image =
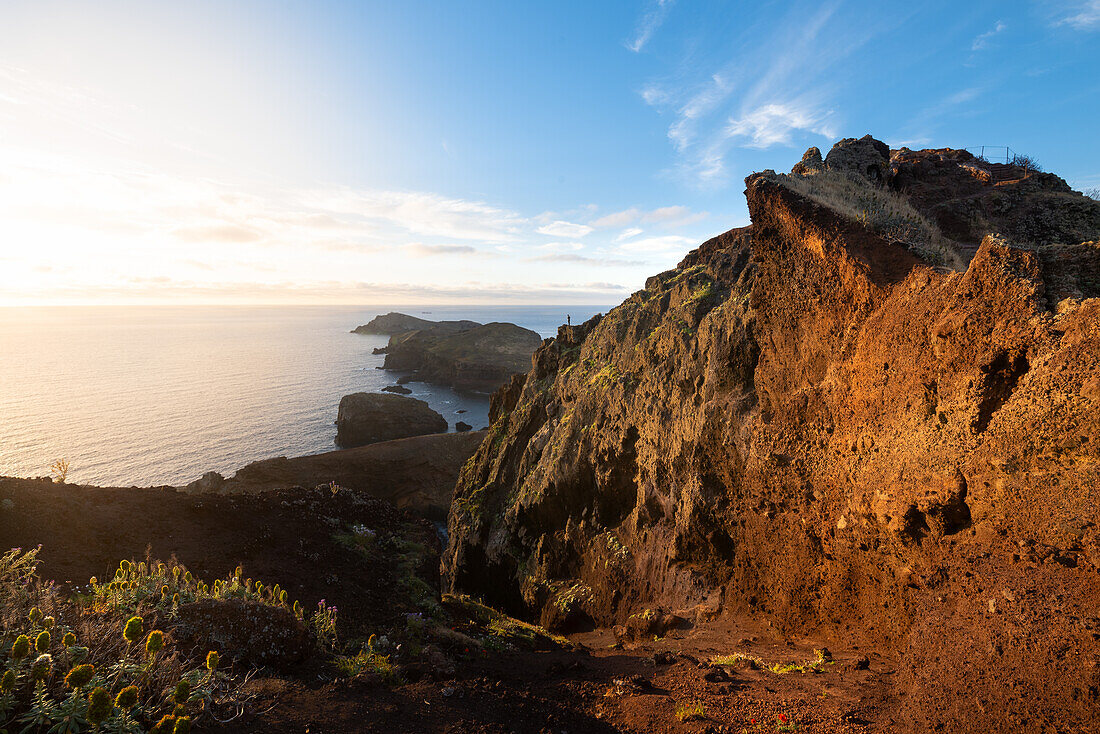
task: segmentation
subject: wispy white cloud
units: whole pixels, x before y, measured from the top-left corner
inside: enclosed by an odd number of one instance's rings
[[[993,28],[977,36],[974,40],[971,46],[971,51],[979,51],[988,48],[992,39],[996,36],[1004,31],[1007,27],[1005,23],[1001,21],[997,21]],[[1100,0],[1096,1],[1100,4]]]
[[[232,224],[221,224],[210,226],[196,226],[182,227],[172,230],[173,236],[186,242],[226,242],[237,243],[256,242],[263,239],[263,234],[254,228]]]
[[[829,138],[834,137],[836,133],[825,123],[830,113],[808,108],[800,108],[792,104],[766,104],[737,119],[731,119],[724,132],[730,138],[745,140],[744,145],[753,148],[762,149],[778,145],[792,145],[792,134],[796,132],[813,133]]]
[[[637,24],[631,41],[627,43],[627,48],[636,53],[641,51],[664,21],[675,0],[647,0],[647,6]]]
[[[579,242],[575,241],[568,241],[566,242],[554,242],[541,244],[537,246],[537,249],[558,252],[574,251],[582,249],[583,245]]]
[[[426,244],[417,242],[403,246],[400,251],[419,257],[443,256],[452,255],[494,257],[500,256],[496,253],[484,251],[470,245],[446,244]]]
[[[1068,25],[1078,30],[1089,31],[1100,29],[1100,0],[1085,0],[1085,2],[1072,2],[1058,22],[1059,25]]]
[[[621,250],[627,252],[665,252],[675,250],[683,250],[697,243],[690,238],[676,235],[668,235],[627,240],[618,246]]]
[[[612,258],[593,257],[574,253],[556,253],[528,258],[526,262],[548,262],[569,263],[602,266],[628,267],[646,265],[643,261]]]
[[[590,234],[593,230],[591,226],[558,220],[537,228],[537,232],[547,235],[557,237],[580,238]]]
[[[812,138],[835,138],[843,122],[835,104],[844,83],[836,68],[879,34],[904,22],[904,14],[873,17],[832,0],[824,3],[792,2],[779,20],[766,11],[756,14],[746,8],[738,34],[723,40],[720,48],[730,50],[724,55],[715,55],[710,66],[697,62],[697,49],[692,49],[679,70],[641,85],[640,94],[645,102],[671,118],[666,132],[677,158],[671,173],[695,185],[712,186],[729,180],[729,160],[741,150],[800,145]]]
[[[648,211],[635,207],[605,215],[596,219],[591,222],[592,226],[597,228],[612,227],[623,227],[638,222],[649,224],[660,224],[666,227],[674,227],[685,226],[700,221],[708,216],[708,212],[692,212],[687,206],[675,205],[653,209]]]
[[[641,228],[633,227],[624,230],[614,238],[614,242],[619,243],[642,234],[643,230]]]

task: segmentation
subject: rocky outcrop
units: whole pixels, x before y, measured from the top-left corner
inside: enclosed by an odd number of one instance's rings
[[[426,402],[405,396],[373,393],[355,393],[342,397],[338,410],[336,444],[345,449],[380,442],[420,435],[445,432],[448,427],[446,420],[437,412],[431,409]]]
[[[433,330],[408,332],[392,336],[387,347],[384,368],[391,370],[414,370],[416,380],[448,385],[460,390],[491,392],[507,381],[513,374],[526,372],[531,367],[531,355],[543,342],[537,333],[510,323],[495,322],[452,333],[439,333]]]
[[[359,447],[291,458],[280,457],[254,462],[240,469],[234,476],[206,486],[188,485],[187,492],[214,492],[230,495],[263,492],[291,487],[312,487],[329,483],[387,501],[397,507],[434,519],[446,518],[459,469],[471,457],[484,436],[483,432],[439,433],[371,444]]]
[[[1019,731],[1028,727],[1089,729],[1100,694],[1100,499],[1100,277],[1095,220],[1100,204],[1081,201],[1038,173],[1015,183],[982,180],[959,151],[884,152],[881,142],[844,140],[822,162],[790,177],[764,173],[745,180],[752,225],[709,241],[602,318],[566,328],[535,353],[532,369],[493,397],[489,432],[455,487],[443,584],[551,625],[624,623],[645,606],[659,605],[685,618],[716,611],[761,616],[792,636],[812,631],[899,651],[906,665],[897,673],[902,720],[914,730]],[[1011,207],[991,207],[965,231],[982,243],[969,262],[928,261],[912,237],[954,248],[960,241],[937,227],[957,196],[954,182],[937,194],[936,178],[978,186],[979,201],[1006,197]],[[931,220],[905,230],[914,209]]]
[[[451,321],[432,321],[397,312],[390,312],[383,315],[379,315],[366,324],[357,327],[351,332],[361,334],[392,335],[415,330],[428,331],[433,331],[437,333],[452,333],[467,330],[481,325],[477,322],[467,320]]]

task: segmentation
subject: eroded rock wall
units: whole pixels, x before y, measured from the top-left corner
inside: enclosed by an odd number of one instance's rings
[[[819,632],[888,647],[901,657],[902,714],[915,730],[947,725],[954,731],[1018,731],[1029,722],[1091,723],[1100,689],[1100,533],[1100,312],[1096,243],[1024,248],[988,235],[963,272],[931,266],[853,220],[796,193],[771,174],[746,180],[752,226],[711,240],[602,318],[568,329],[535,353],[532,371],[495,396],[491,431],[460,477],[450,518],[450,543],[444,557],[444,584],[552,625],[620,624],[644,605],[660,605],[688,616],[724,611],[765,615],[787,632]],[[922,188],[921,208],[936,206],[931,187]],[[920,169],[907,157],[908,187]]]

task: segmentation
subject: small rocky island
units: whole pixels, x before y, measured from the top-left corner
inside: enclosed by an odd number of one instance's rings
[[[447,321],[433,322],[392,311],[356,328],[354,334],[390,334],[388,345],[382,352],[386,355],[383,369],[414,372],[413,380],[450,386],[456,389],[480,392],[493,392],[516,374],[525,373],[531,368],[531,356],[542,343],[541,337],[535,332],[510,323],[496,322],[485,324],[469,321]]]
[[[449,424],[442,415],[430,408],[426,402],[405,396],[362,392],[343,396],[338,407],[336,444],[342,448],[350,448],[369,444],[421,435],[446,432]]]

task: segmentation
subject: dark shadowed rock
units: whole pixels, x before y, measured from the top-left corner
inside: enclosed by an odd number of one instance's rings
[[[408,395],[412,393],[412,390],[401,385],[396,385],[392,386],[388,386],[381,389],[384,392],[388,392],[401,395]]]
[[[342,397],[338,410],[336,443],[344,449],[378,442],[426,434],[446,432],[448,426],[446,420],[423,401],[403,396],[374,393],[355,393]]]
[[[310,487],[333,482],[344,488],[361,492],[387,501],[398,507],[435,519],[445,518],[450,505],[452,491],[460,469],[476,449],[484,434],[477,432],[464,433],[438,433],[291,458],[281,457],[268,459],[248,464],[219,486],[217,492],[227,494],[254,493],[295,486]]]
[[[199,479],[186,485],[186,491],[199,492],[209,492],[216,491],[221,487],[225,480],[221,474],[215,471],[207,472]]]
[[[376,317],[366,324],[356,327],[352,333],[389,335],[416,330],[433,331],[437,333],[452,333],[467,330],[481,325],[477,322],[465,320],[455,321],[432,321],[396,312],[392,312]]]
[[[179,635],[188,643],[202,650],[215,650],[231,659],[255,666],[287,667],[301,661],[310,650],[310,642],[305,626],[289,609],[256,601],[235,599],[204,599],[179,606]]]
[[[462,421],[458,421],[455,425],[456,431],[461,432],[466,432],[472,429],[471,425]]]
[[[389,341],[384,368],[395,370],[416,370],[416,380],[447,385],[463,390],[491,392],[505,382],[514,374],[526,372],[531,367],[531,355],[543,341],[537,333],[510,323],[490,323],[456,333],[443,334],[433,331],[414,331],[392,336]]]

